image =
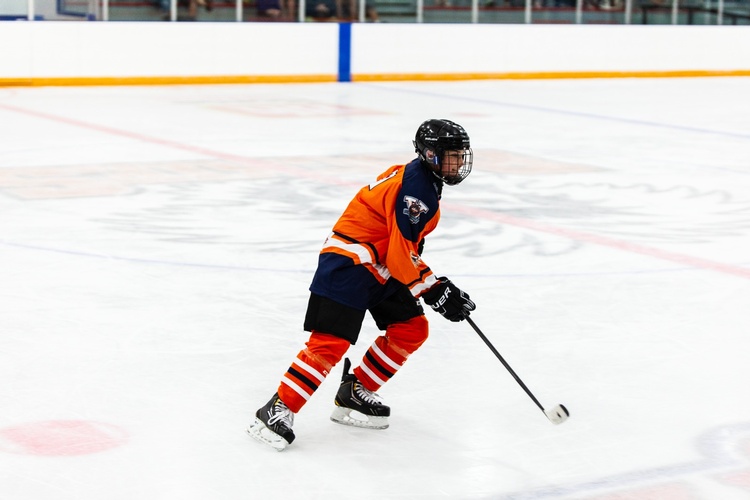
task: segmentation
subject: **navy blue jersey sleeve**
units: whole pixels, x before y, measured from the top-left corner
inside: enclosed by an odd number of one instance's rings
[[[432,218],[438,213],[439,203],[439,181],[424,167],[420,164],[419,160],[415,160],[406,166],[401,187],[395,207],[397,225],[403,237],[408,240],[416,243],[422,239],[425,227]]]

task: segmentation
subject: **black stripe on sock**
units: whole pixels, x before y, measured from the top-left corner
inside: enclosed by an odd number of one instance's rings
[[[293,367],[288,368],[288,373],[292,375],[314,391],[320,386],[314,382]]]
[[[389,379],[395,375],[395,372],[389,370],[379,363],[372,353],[368,350],[365,355],[366,359],[379,371]]]

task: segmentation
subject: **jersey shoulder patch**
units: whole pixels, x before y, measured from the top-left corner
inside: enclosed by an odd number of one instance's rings
[[[403,236],[412,241],[419,241],[421,233],[427,223],[437,213],[439,205],[439,197],[438,190],[435,184],[437,180],[420,164],[419,159],[407,164],[404,171],[401,188],[396,201],[396,218],[398,226]]]
[[[403,200],[407,206],[403,210],[403,214],[407,215],[410,223],[413,224],[419,224],[421,215],[430,211],[429,207],[421,200],[412,196],[404,195]]]

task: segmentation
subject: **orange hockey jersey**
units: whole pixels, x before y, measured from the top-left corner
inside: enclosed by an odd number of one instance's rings
[[[437,283],[436,277],[420,257],[420,241],[437,226],[440,216],[439,202],[443,183],[416,159],[409,164],[393,166],[378,177],[376,182],[364,187],[359,191],[336,223],[321,252],[318,268],[310,288],[312,292],[358,309],[367,309],[379,300],[379,293],[390,277],[407,286],[416,297]]]

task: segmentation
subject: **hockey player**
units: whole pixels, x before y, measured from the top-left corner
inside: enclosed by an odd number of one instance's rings
[[[473,157],[468,134],[460,125],[445,119],[430,119],[421,124],[413,141],[418,157],[406,165],[393,166],[380,175],[376,181],[358,192],[334,226],[320,253],[318,267],[312,281],[304,326],[311,336],[282,378],[276,394],[256,412],[255,420],[247,430],[251,436],[281,451],[296,438],[292,429],[294,418],[350,347],[357,341],[366,310],[370,312],[378,328],[385,333],[375,339],[358,366],[350,374],[350,361],[346,359],[341,383],[334,401],[335,407],[330,419],[341,424],[377,429],[387,429],[390,410],[375,392],[397,373],[409,356],[421,346],[428,336],[428,324],[419,298],[450,321],[462,321],[476,305],[447,278],[437,278],[421,258],[425,236],[436,228],[440,215],[439,203],[444,185],[458,185],[472,170]]]

